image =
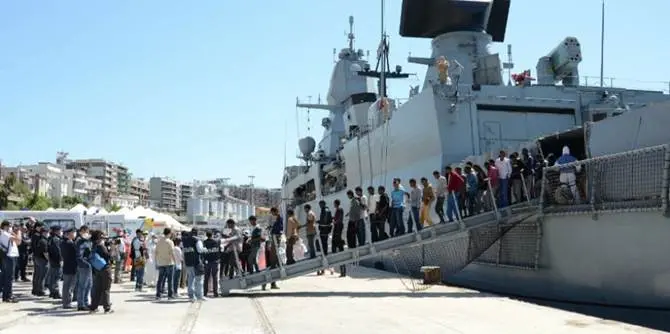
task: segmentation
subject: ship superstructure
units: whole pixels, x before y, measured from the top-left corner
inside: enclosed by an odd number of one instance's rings
[[[525,71],[514,76],[513,82],[504,81],[500,55],[491,51],[494,42],[503,42],[511,0],[475,0],[429,1],[403,1],[400,36],[431,39],[432,51],[430,57],[409,57],[408,62],[426,65],[427,69],[422,89],[412,89],[409,100],[399,107],[393,99],[382,97],[379,92],[386,79],[393,76],[402,77],[399,65],[389,71],[383,66],[375,71],[363,57],[363,51],[353,48],[353,32],[349,37],[349,46],[341,50],[333,70],[326,103],[309,104],[297,103],[300,108],[328,110],[330,115],[321,121],[325,133],[319,143],[309,137],[300,140],[301,159],[306,163],[302,166],[287,167],[283,184],[286,197],[290,198],[293,206],[321,199],[331,202],[336,198],[344,199],[345,189],[382,185],[389,186],[393,176],[404,180],[427,176],[449,164],[459,163],[466,158],[495,156],[500,149],[518,150],[540,137],[580,126],[586,122],[598,121],[643,107],[651,103],[668,100],[668,96],[659,91],[648,91],[582,86],[579,81],[579,64],[583,57],[577,37],[568,37],[558,42],[554,49],[539,57],[534,71]],[[378,54],[382,60],[388,52],[388,43],[382,38]],[[585,155],[584,149],[575,148],[575,154]],[[387,75],[374,74],[381,71]]]

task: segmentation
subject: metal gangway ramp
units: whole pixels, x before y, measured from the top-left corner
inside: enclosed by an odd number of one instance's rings
[[[286,265],[279,261],[279,267],[258,272],[234,277],[230,279],[226,277],[220,278],[219,287],[221,295],[229,295],[231,290],[243,290],[277,281],[285,280],[306,275],[318,271],[349,264],[387,254],[402,249],[440,241],[461,238],[472,229],[499,224],[513,225],[530,217],[536,215],[538,211],[537,206],[524,203],[524,204],[499,211],[493,211],[466,218],[457,223],[438,224],[426,227],[420,231],[402,235],[373,243],[368,243],[359,247],[325,255],[322,251],[316,258],[302,260],[290,265]],[[238,269],[240,265],[236,251],[235,253]],[[501,216],[501,212],[506,213],[505,219]]]

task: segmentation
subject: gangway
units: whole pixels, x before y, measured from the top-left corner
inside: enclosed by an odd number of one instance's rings
[[[370,258],[391,253],[401,249],[441,241],[447,241],[467,236],[470,230],[498,224],[514,225],[538,213],[537,206],[525,204],[520,206],[503,209],[508,212],[505,218],[501,217],[500,212],[492,211],[463,219],[461,225],[455,223],[439,224],[424,228],[420,231],[398,236],[374,243],[366,243],[365,245],[324,256],[323,253],[315,258],[302,260],[290,265],[280,264],[279,268],[268,269],[255,273],[238,276],[231,279],[226,277],[219,280],[220,294],[224,296],[229,295],[231,290],[242,290],[274,282],[303,276],[318,271],[353,263]]]

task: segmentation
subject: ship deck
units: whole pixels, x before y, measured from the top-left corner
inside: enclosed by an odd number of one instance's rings
[[[420,292],[409,292],[397,275],[356,266],[351,271],[351,277],[339,278],[337,274],[321,276],[310,275],[282,282],[279,290],[264,292],[254,289],[246,293],[194,303],[182,300],[155,302],[152,293],[134,293],[129,283],[113,286],[112,299],[115,312],[111,314],[90,314],[61,309],[51,300],[29,300],[16,304],[0,304],[0,330],[3,334],[48,332],[52,334],[65,333],[71,334],[88,333],[93,329],[98,333],[149,333],[319,333],[323,334],[348,332],[353,333],[518,333],[660,333],[654,330],[614,321],[561,310],[476,291],[444,286],[435,286]],[[29,283],[17,283],[18,293],[24,295],[30,291]]]

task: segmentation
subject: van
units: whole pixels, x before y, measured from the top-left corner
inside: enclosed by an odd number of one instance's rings
[[[0,211],[0,221],[7,220],[12,221],[26,219],[30,217],[34,218],[47,226],[59,225],[63,229],[75,228],[77,229],[84,224],[84,216],[82,212],[60,211]]]

